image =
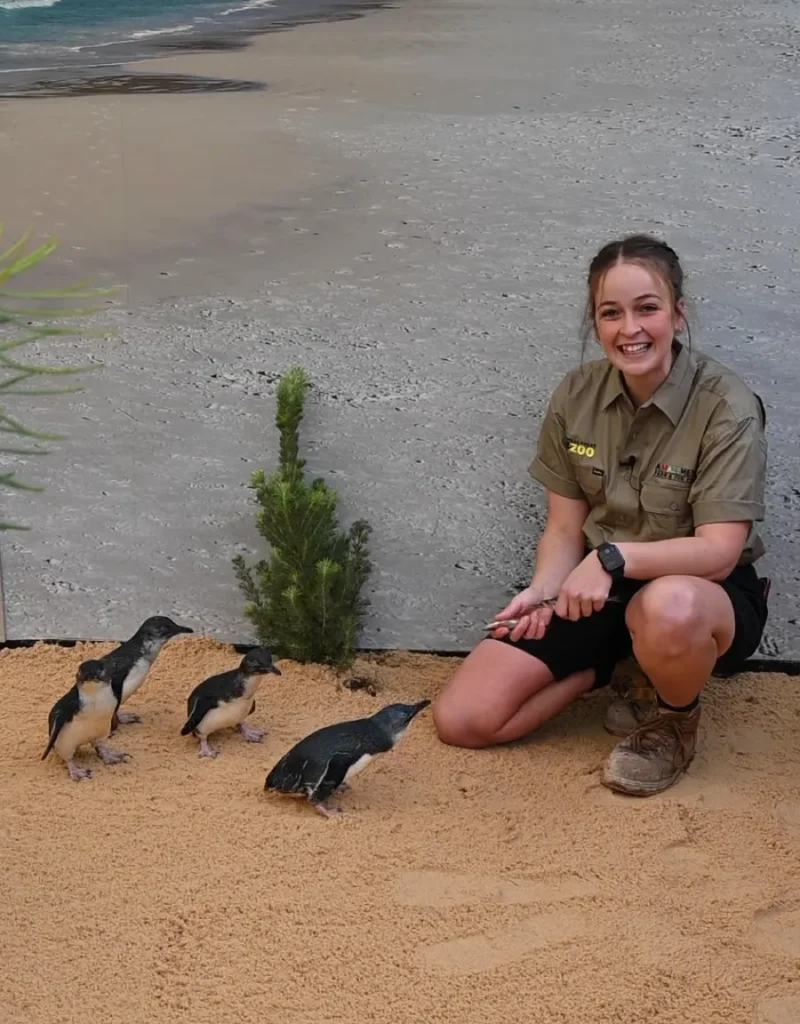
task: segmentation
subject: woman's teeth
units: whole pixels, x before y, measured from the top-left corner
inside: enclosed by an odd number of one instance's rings
[[[634,355],[646,351],[650,346],[650,342],[643,342],[641,343],[619,346],[621,352],[626,355]]]

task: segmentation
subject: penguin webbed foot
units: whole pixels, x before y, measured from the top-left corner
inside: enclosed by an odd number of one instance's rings
[[[241,722],[238,727],[239,731],[247,742],[260,742],[263,740],[265,733],[261,730],[254,727],[244,722]]]
[[[352,788],[348,782],[344,781],[336,788],[335,793],[339,794],[343,794],[349,792]]]
[[[135,712],[118,711],[117,718],[118,723],[123,724],[133,724],[142,722],[142,717]]]
[[[202,757],[207,757],[216,758],[220,754],[218,750],[210,746],[206,738],[201,738],[199,756]]]
[[[92,772],[90,768],[76,764],[71,758],[67,763],[68,770],[70,778],[75,781],[79,781],[83,779],[92,777]]]
[[[94,746],[97,754],[106,765],[111,765],[121,763],[129,759],[131,755],[126,752],[112,749],[101,743],[96,743]]]
[[[344,814],[344,809],[338,806],[331,805],[326,801],[320,801],[318,802],[312,802],[312,805],[317,812],[326,817],[336,817]]]

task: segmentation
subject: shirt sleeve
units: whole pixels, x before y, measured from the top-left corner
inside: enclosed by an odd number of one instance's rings
[[[712,427],[703,443],[695,479],[689,494],[695,526],[713,522],[763,520],[765,513],[765,485],[767,458],[767,444],[762,424],[754,417],[747,417],[738,422],[728,419],[718,427]]]
[[[529,466],[529,473],[533,479],[542,484],[545,488],[565,497],[575,499],[584,499],[584,494],[576,479],[568,454],[564,416],[563,412],[566,381],[562,381],[553,393],[540,429],[536,456]]]

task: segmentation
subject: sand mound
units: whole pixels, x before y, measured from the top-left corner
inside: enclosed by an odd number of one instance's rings
[[[113,743],[133,754],[126,764],[106,768],[88,751],[95,778],[74,784],[55,754],[41,764],[49,705],[69,684],[79,662],[111,644],[7,650],[0,653],[4,706],[0,721],[0,883],[4,904],[0,927],[2,1019],[10,1023],[217,1024],[330,1024],[355,1021],[475,1024],[508,1020],[573,1024],[795,1024],[800,1018],[800,680],[772,674],[711,683],[699,751],[690,775],[668,794],[644,801],[615,796],[598,785],[598,771],[614,740],[601,729],[606,694],[589,695],[528,742],[484,752],[454,750],[437,743],[428,712],[422,713],[396,751],[371,763],[342,800],[345,816],[327,821],[300,801],[263,794],[265,773],[289,745],[318,725],[370,712],[389,700],[433,697],[453,667],[449,659],[401,654],[365,659],[358,669],[376,673],[377,694],[337,688],[329,672],[282,662],[283,675],[262,688],[253,722],[269,731],[263,744],[246,744],[236,733],[218,735],[219,759],[198,759],[196,740],[179,737],[188,691],[198,680],[239,660],[230,647],[195,637],[173,641],[130,706],[143,714],[143,724],[122,726]]]

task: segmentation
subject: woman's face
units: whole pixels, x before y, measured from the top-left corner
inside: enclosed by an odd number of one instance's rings
[[[671,347],[674,335],[683,322],[682,312],[673,310],[671,294],[665,282],[643,266],[632,263],[617,263],[608,270],[600,283],[595,299],[595,330],[608,360],[621,371],[633,393],[643,399],[653,392],[668,375],[672,361]]]

